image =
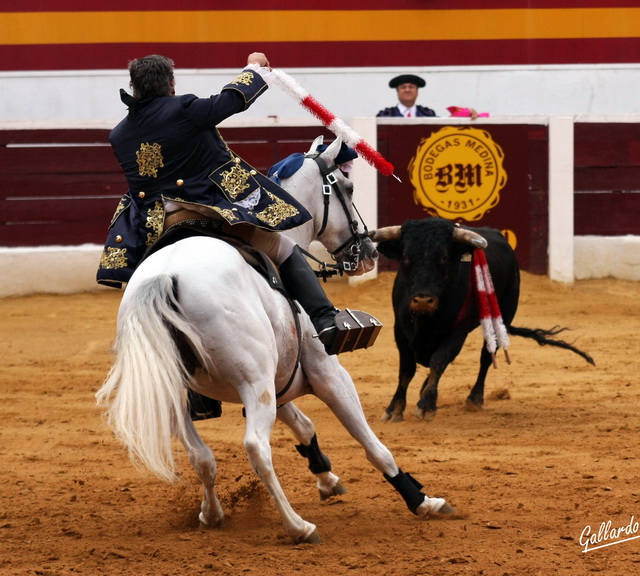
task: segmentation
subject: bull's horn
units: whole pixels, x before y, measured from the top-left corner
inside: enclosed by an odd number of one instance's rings
[[[372,241],[376,242],[380,242],[388,240],[396,240],[400,238],[401,230],[401,226],[399,225],[381,228],[376,230],[369,231],[369,237]]]
[[[488,244],[485,238],[477,233],[470,230],[461,228],[456,226],[453,231],[453,237],[454,241],[468,244],[476,248],[482,249],[486,248]]]

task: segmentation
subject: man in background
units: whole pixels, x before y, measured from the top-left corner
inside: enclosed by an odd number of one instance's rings
[[[437,116],[434,110],[430,108],[416,104],[418,96],[419,89],[426,86],[426,81],[421,77],[411,74],[403,74],[392,79],[389,83],[389,87],[396,89],[398,100],[397,105],[380,110],[376,116],[379,117],[435,117]],[[477,112],[472,108],[466,108],[464,114],[456,113],[451,109],[464,110],[456,107],[452,107],[448,109],[452,116],[468,116],[474,121],[478,116]]]
[[[419,89],[425,87],[426,83],[424,79],[418,76],[410,74],[405,74],[393,78],[389,83],[389,87],[397,89],[398,104],[394,106],[386,108],[378,112],[377,117],[436,117],[435,111],[427,107],[416,105]]]

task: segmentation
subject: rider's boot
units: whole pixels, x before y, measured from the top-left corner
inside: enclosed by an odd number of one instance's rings
[[[339,311],[328,299],[313,270],[300,250],[299,246],[295,246],[292,253],[279,267],[281,278],[290,297],[298,302],[309,316],[320,340],[329,354],[331,350],[334,342],[338,336],[338,329],[335,323],[335,317]]]

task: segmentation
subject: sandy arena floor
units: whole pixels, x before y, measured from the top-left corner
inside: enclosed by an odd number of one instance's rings
[[[430,495],[446,497],[461,513],[454,519],[419,519],[413,515],[324,406],[311,396],[296,402],[316,423],[321,446],[350,492],[329,502],[320,503],[314,482],[287,429],[279,424],[273,434],[274,461],[289,499],[299,514],[318,525],[322,545],[293,545],[287,538],[267,492],[253,475],[242,447],[243,421],[239,407],[226,405],[221,419],[198,423],[198,428],[215,453],[220,466],[218,489],[227,513],[223,530],[205,531],[198,527],[200,486],[184,458],[182,480],[171,486],[135,470],[104,424],[93,396],[107,373],[120,293],[115,291],[69,296],[41,295],[0,300],[0,464],[3,486],[0,492],[0,575],[23,576],[116,575],[120,576],[350,574],[387,575],[620,575],[640,572],[640,479],[639,459],[640,284],[609,279],[581,281],[572,286],[551,283],[546,277],[524,274],[521,302],[515,325],[548,328],[560,323],[573,329],[567,337],[594,357],[597,367],[566,351],[539,347],[526,339],[512,339],[510,366],[500,353],[498,369],[490,371],[484,410],[473,414],[462,407],[476,374],[481,335],[475,332],[441,382],[438,414],[432,422],[419,421],[412,415],[425,368],[409,390],[409,405],[404,423],[381,423],[380,417],[396,386],[397,364],[390,297],[393,274],[384,272],[377,280],[355,287],[337,280],[326,287],[337,306],[367,310],[386,324],[374,348],[340,357],[356,382],[370,425],[394,454],[400,466],[420,480]],[[594,539],[609,521],[611,528],[630,527],[627,532],[592,545],[612,545],[585,552],[581,543],[590,526]]]

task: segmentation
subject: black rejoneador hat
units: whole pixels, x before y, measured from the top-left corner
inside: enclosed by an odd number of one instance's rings
[[[424,87],[426,84],[425,80],[418,76],[410,74],[405,74],[396,77],[392,79],[389,83],[389,87],[393,88],[397,88],[400,84],[410,83],[415,85],[420,88]]]

